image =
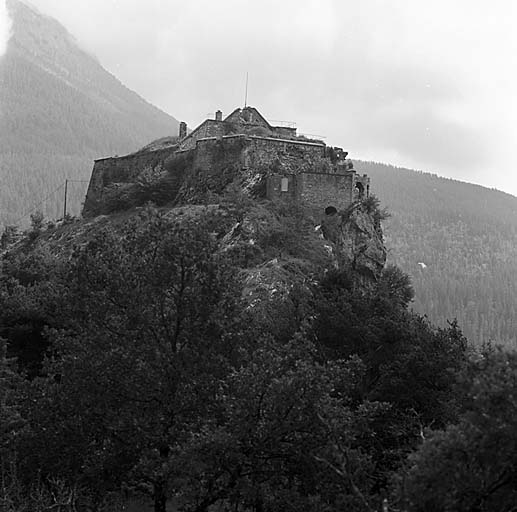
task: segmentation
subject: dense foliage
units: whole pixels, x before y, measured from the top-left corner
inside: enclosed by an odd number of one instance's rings
[[[239,511],[379,511],[383,500],[408,510],[504,510],[513,502],[514,376],[517,366],[514,355],[490,350],[472,351],[456,324],[437,330],[424,318],[407,310],[414,294],[408,277],[396,267],[387,267],[378,280],[367,283],[350,271],[325,268],[324,259],[310,243],[301,212],[296,209],[267,210],[228,198],[226,208],[171,217],[148,208],[118,224],[107,223],[72,250],[70,259],[58,259],[36,243],[42,228],[37,218],[30,233],[3,257],[0,277],[0,457],[2,510],[120,510],[132,499],[151,499],[157,512],[164,512],[167,503],[182,511],[234,510]],[[261,301],[248,299],[249,276],[255,267],[266,270],[264,261],[280,256],[298,269],[286,294],[273,294]],[[267,215],[257,242],[261,247],[250,259],[222,242],[238,217],[242,219],[252,211],[256,222]],[[311,279],[302,277],[308,268],[295,258],[316,258]]]

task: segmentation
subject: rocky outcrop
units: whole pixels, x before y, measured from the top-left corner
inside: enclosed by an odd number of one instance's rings
[[[334,212],[324,217],[321,226],[322,234],[331,245],[337,267],[351,269],[360,275],[375,280],[380,276],[386,261],[387,251],[384,244],[381,224],[374,211],[370,211],[367,203],[356,203],[343,213]]]

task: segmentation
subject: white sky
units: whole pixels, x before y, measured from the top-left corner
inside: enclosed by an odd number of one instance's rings
[[[250,72],[249,104],[258,107],[268,119],[296,121],[301,132],[326,136],[327,143],[342,146],[355,158],[369,159],[420,169],[504,190],[517,195],[517,174],[513,169],[513,151],[516,147],[517,103],[517,0],[182,0],[31,0],[32,4],[64,24],[85,49],[96,55],[104,66],[129,87],[176,118],[194,126],[219,107],[225,113],[243,104],[245,73]],[[0,50],[3,26],[0,19]]]
[[[8,16],[6,5],[4,0],[0,0],[0,57],[4,54],[7,47],[8,42],[10,34],[11,22]]]

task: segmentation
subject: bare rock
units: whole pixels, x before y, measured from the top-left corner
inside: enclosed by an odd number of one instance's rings
[[[375,280],[379,277],[385,265],[387,253],[384,243],[382,229],[379,222],[363,203],[356,203],[343,213],[334,213],[330,215],[326,215],[322,222],[321,229],[323,235],[332,245],[337,266],[341,268],[348,268],[367,278]]]

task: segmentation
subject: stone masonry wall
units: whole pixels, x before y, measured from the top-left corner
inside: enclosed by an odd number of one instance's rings
[[[271,127],[265,118],[253,107],[246,107],[242,109],[239,108],[233,111],[225,120],[226,122],[239,124],[261,126],[265,128],[270,129]]]
[[[117,158],[96,160],[86,198],[83,215],[95,215],[99,210],[98,205],[110,197],[114,189],[124,191],[143,177],[158,184],[165,173],[164,164],[170,156],[191,155],[189,167],[178,182],[176,201],[187,203],[204,200],[210,193],[221,194],[230,183],[242,184],[256,196],[272,199],[289,198],[300,201],[307,206],[322,211],[330,205],[341,211],[359,197],[356,181],[368,196],[369,178],[352,172],[339,172],[324,144],[250,135],[223,135],[224,123],[209,119],[187,145],[195,150],[178,150],[177,146],[154,151],[147,151]],[[208,136],[197,139],[201,135]]]
[[[330,164],[324,156],[324,146],[320,145],[299,144],[293,141],[287,141],[280,139],[238,135],[221,138],[206,139],[197,141],[196,148],[194,166],[198,171],[203,170],[204,173],[215,173],[220,171],[221,164],[227,165],[231,163],[239,166],[243,169],[253,169],[270,175],[278,173],[289,174],[297,174],[306,170],[330,171]]]
[[[258,170],[266,175],[266,196],[270,199],[288,198],[299,201],[312,208],[324,210],[328,206],[333,206],[338,210],[342,210],[348,207],[354,200],[355,172],[338,174],[327,155],[324,145],[291,142],[278,139],[256,139],[250,140],[245,150],[244,165]],[[287,190],[282,190],[282,178],[287,179]]]
[[[179,202],[189,202],[202,201],[205,194],[209,191],[216,194],[222,193],[226,187],[242,174],[243,164],[243,149],[246,143],[244,137],[234,136],[236,137],[214,138],[204,139],[197,142],[191,171],[186,176],[178,197]]]
[[[197,140],[209,137],[221,137],[226,134],[227,128],[228,125],[221,121],[217,121],[212,119],[207,119],[197,128],[186,137],[179,145],[179,150],[184,150],[195,149]]]
[[[255,168],[270,174],[282,173],[283,174],[297,174],[306,170],[330,171],[330,165],[325,156],[325,146],[317,144],[306,144],[281,139],[269,138],[249,137],[244,154],[244,166],[248,168]]]
[[[300,193],[299,181],[297,175],[290,174],[288,175],[272,175],[267,178],[266,187],[266,197],[271,200],[280,199],[288,199],[295,200],[299,199]]]
[[[155,172],[160,172],[164,161],[170,156],[175,153],[176,148],[168,148],[149,152],[137,153],[123,157],[108,158],[95,161],[86,197],[83,211],[83,215],[87,216],[93,212],[95,204],[102,199],[103,193],[109,185],[120,183],[130,183],[135,181],[139,175],[146,171]]]
[[[323,210],[327,207],[331,206],[335,207],[338,211],[346,208],[353,202],[353,185],[354,173],[344,174],[333,174],[311,173],[302,173],[299,177],[299,196],[302,202],[308,206],[321,208]]]
[[[349,206],[355,198],[354,191],[354,173],[344,174],[337,174],[305,172],[296,175],[292,174],[287,175],[281,174],[276,174],[267,178],[267,197],[272,200],[279,199],[290,199],[302,202],[306,206],[323,212],[327,207],[332,206],[338,210],[343,210]]]

